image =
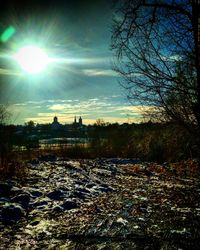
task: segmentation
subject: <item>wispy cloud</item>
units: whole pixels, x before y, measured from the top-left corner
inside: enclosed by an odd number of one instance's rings
[[[177,54],[175,54],[173,55],[161,56],[161,59],[165,61],[170,61],[168,62],[173,61],[181,61],[182,60],[182,56]]]
[[[120,75],[114,71],[110,69],[84,69],[82,70],[83,74],[84,74],[88,76],[104,76],[117,77]]]
[[[144,112],[151,111],[157,107],[153,106],[145,106],[138,105],[134,106],[127,106],[117,107],[116,110],[121,111],[132,113],[143,114]]]
[[[72,123],[75,115],[83,117],[83,122],[86,124],[95,122],[99,118],[103,119],[107,122],[120,122],[118,123],[127,122],[130,117],[132,122],[138,122],[142,120],[142,116],[144,112],[151,110],[156,107],[150,106],[132,106],[125,104],[120,95],[114,95],[112,96],[108,96],[96,97],[88,99],[78,100],[62,100],[64,99],[56,100],[44,100],[41,102],[31,101],[24,103],[18,103],[13,105],[12,108],[13,113],[18,113],[19,115],[18,119],[15,123],[19,123],[17,121],[21,121],[22,124],[26,121],[32,120],[38,123],[51,123],[55,114],[61,123]]]
[[[49,109],[55,111],[60,111],[65,109],[67,107],[65,105],[59,104],[55,104],[51,106],[50,105]]]

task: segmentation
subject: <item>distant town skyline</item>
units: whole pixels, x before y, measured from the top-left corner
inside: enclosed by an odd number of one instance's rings
[[[123,100],[120,101],[120,96],[113,96],[109,97],[94,98],[83,100],[55,100],[31,101],[26,102],[22,103],[15,103],[8,107],[8,110],[15,113],[13,113],[10,119],[10,123],[17,124],[23,124],[31,120],[37,123],[42,124],[47,123],[51,123],[54,117],[54,116],[58,117],[59,122],[63,124],[68,124],[73,122],[75,115],[78,119],[81,116],[83,120],[86,125],[95,123],[97,119],[102,119],[106,122],[113,123],[133,123],[131,122],[138,123],[142,120],[142,113],[144,108],[138,105],[132,106],[127,102]]]

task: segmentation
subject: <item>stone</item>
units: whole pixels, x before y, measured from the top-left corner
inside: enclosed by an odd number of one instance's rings
[[[102,183],[101,186],[101,187],[108,188],[110,187],[106,184]]]
[[[40,218],[37,218],[32,221],[30,223],[31,226],[35,226],[39,224],[40,222]]]
[[[42,206],[38,206],[37,209],[37,210],[44,211],[48,211],[49,209],[49,207],[45,205],[40,205]]]
[[[112,173],[110,170],[104,169],[94,168],[93,171],[93,173],[99,176],[108,177],[109,177],[113,174]]]
[[[36,208],[46,206],[48,203],[46,200],[40,200],[42,201],[38,201],[31,204],[31,207],[38,207]]]
[[[90,181],[87,179],[82,179],[81,181],[86,184],[87,183]]]
[[[44,194],[42,192],[38,191],[32,191],[30,192],[33,197],[40,197]]]
[[[25,209],[27,209],[30,201],[30,196],[27,194],[20,194],[12,198],[12,202],[14,202],[18,203]]]
[[[78,181],[75,182],[75,184],[79,185],[83,185],[83,182],[78,180]]]
[[[85,186],[88,188],[92,188],[96,186],[96,184],[90,183]]]
[[[64,208],[60,206],[55,206],[53,209],[53,213],[60,213],[64,211]]]
[[[102,184],[99,188],[100,191],[103,192],[111,192],[112,190],[112,188],[111,188],[105,184]]]
[[[18,221],[23,217],[25,213],[22,207],[18,205],[12,204],[11,205],[9,204],[10,205],[5,205],[2,209],[1,215],[1,219],[4,224],[8,224],[13,223]]]
[[[75,191],[70,197],[76,197],[80,199],[83,199],[83,201],[86,197],[86,193],[82,193],[82,192]]]
[[[64,202],[61,206],[64,210],[69,210],[73,209],[78,208],[78,206],[76,202],[71,200],[68,200]]]
[[[130,164],[137,164],[141,163],[141,160],[137,159],[126,159],[116,158],[112,158],[114,159],[110,159],[106,160],[106,163],[111,164],[123,165]]]
[[[85,188],[82,188],[80,187],[76,189],[78,192],[86,193],[90,193],[90,191]]]
[[[0,197],[0,202],[7,203],[5,202],[10,202],[10,198],[4,197]]]
[[[13,186],[10,191],[11,193],[11,195],[17,195],[23,192],[22,191],[20,188],[19,188],[15,186]]]
[[[55,190],[47,194],[47,197],[53,200],[62,200],[64,196],[62,191],[60,190]]]

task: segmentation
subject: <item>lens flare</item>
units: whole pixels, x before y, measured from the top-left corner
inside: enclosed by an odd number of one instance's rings
[[[13,26],[9,26],[1,35],[0,38],[1,42],[5,43],[15,34],[16,30]]]

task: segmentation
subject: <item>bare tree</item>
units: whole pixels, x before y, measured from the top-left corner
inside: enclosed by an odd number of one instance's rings
[[[7,132],[6,127],[5,125],[9,117],[9,113],[6,106],[1,104],[0,105],[0,169],[4,167],[6,161],[6,157],[9,150],[9,146],[8,139],[9,137]]]
[[[0,125],[3,125],[8,121],[9,117],[9,113],[6,106],[2,104],[0,104]]]
[[[117,3],[117,9],[114,20],[112,42],[112,49],[115,51],[117,60],[114,69],[119,72],[123,79],[121,83],[128,91],[128,98],[136,103],[139,102],[144,105],[152,106],[154,111],[152,115],[169,120],[171,119],[177,122],[186,128],[191,132],[200,135],[200,34],[200,0],[184,0],[180,1],[174,0],[119,0]]]

